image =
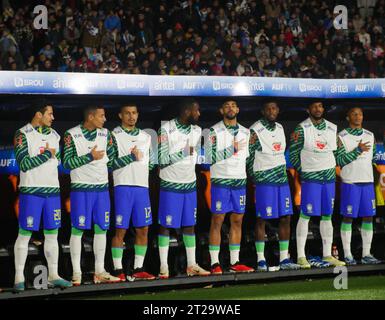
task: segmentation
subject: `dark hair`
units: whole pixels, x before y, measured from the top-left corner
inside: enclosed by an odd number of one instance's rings
[[[138,110],[137,104],[135,103],[134,103],[128,102],[130,103],[126,103],[122,105],[121,105],[120,109],[120,113],[122,112],[123,108],[128,107],[134,107]]]
[[[231,97],[227,97],[223,99],[221,99],[219,109],[223,107],[223,105],[227,102],[232,101],[236,102],[236,103],[238,107],[238,104],[236,100],[234,100],[236,99]]]
[[[324,100],[320,98],[321,99],[313,99],[309,100],[307,108],[309,109],[314,103],[322,103],[325,108]]]
[[[195,99],[191,98],[185,98],[179,102],[177,106],[178,106],[179,115],[183,115],[186,110],[191,110],[191,109],[195,103],[196,105],[197,101]]]
[[[360,109],[362,113],[363,111],[362,107],[354,106],[356,107],[352,107],[348,109],[347,114],[349,116],[351,112],[355,109]]]
[[[31,106],[29,114],[31,119],[35,117],[36,113],[39,112],[43,114],[46,112],[48,106],[52,106],[52,103],[51,103],[44,98],[39,98]]]
[[[264,109],[268,104],[273,103],[277,105],[278,107],[278,104],[276,100],[274,99],[265,99],[264,101],[263,99],[262,105],[262,109]]]
[[[100,105],[95,105],[93,106],[89,106],[85,108],[83,112],[84,120],[88,120],[87,119],[90,114],[94,114],[98,109],[104,109],[104,107]]]

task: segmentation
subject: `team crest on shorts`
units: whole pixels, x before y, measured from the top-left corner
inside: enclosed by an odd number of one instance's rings
[[[116,218],[116,225],[121,225],[123,220],[123,219],[122,215],[117,215]]]
[[[353,207],[351,206],[353,205],[348,205],[347,208],[347,214],[352,214]]]
[[[311,203],[308,203],[306,207],[307,209],[307,213],[312,213],[313,209],[313,207]]]
[[[31,228],[32,227],[33,227],[34,218],[32,216],[28,216],[27,219],[27,227]]]
[[[85,216],[79,216],[78,221],[79,222],[79,226],[85,226],[85,222],[86,220]]]
[[[217,211],[221,211],[222,209],[222,202],[221,201],[217,201],[216,204],[216,209]]]
[[[267,216],[272,216],[272,208],[273,207],[269,206],[265,208],[267,209],[266,210]]]
[[[167,215],[166,218],[166,225],[172,225],[172,216],[171,215]]]

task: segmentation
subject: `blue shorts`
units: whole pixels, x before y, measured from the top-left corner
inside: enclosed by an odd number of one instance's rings
[[[152,224],[151,205],[149,195],[149,189],[145,187],[121,185],[114,187],[115,219],[115,228],[128,229],[132,216],[132,223],[134,227],[144,227]]]
[[[158,216],[159,224],[166,228],[176,228],[192,226],[196,225],[197,205],[197,198],[196,191],[188,192],[184,193],[180,192],[175,192],[163,190],[161,188],[159,199],[159,212]]]
[[[211,212],[215,214],[225,214],[231,212],[233,213],[244,214],[245,210],[246,202],[246,188],[233,188],[216,186],[212,185],[211,188]]]
[[[370,217],[375,216],[376,212],[376,208],[374,187],[373,183],[351,184],[341,183],[341,202],[340,211],[343,216],[349,218],[366,217]]]
[[[290,189],[288,184],[280,185],[257,184],[255,188],[256,208],[256,213],[257,217],[264,219],[274,219],[293,214],[291,196]]]
[[[20,194],[19,201],[19,225],[22,229],[32,231],[38,231],[40,227],[41,216],[43,215],[43,221],[44,229],[49,230],[60,228],[61,224],[61,203],[60,196],[53,196],[49,197],[39,196],[28,194]]]
[[[335,182],[325,183],[308,182],[304,181],[301,185],[301,210],[304,215],[311,216],[332,215],[334,206],[335,192]]]
[[[92,224],[96,224],[103,230],[108,230],[110,221],[110,200],[109,193],[106,189],[106,191],[71,191],[70,195],[71,207],[71,216],[72,226],[78,229],[87,230],[92,229]]]

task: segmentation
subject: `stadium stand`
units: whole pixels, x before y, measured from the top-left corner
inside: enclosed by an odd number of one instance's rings
[[[33,25],[33,7],[41,1],[14,1],[2,0],[3,11],[0,15],[0,65],[2,70],[81,72],[167,75],[211,75],[328,78],[380,78],[385,76],[384,59],[385,55],[383,31],[385,22],[385,1],[319,1],[239,0],[211,1],[189,0],[167,1],[89,0],[45,1],[49,16],[49,30],[34,30]],[[349,7],[348,30],[334,30],[333,25],[333,6],[345,4]]]

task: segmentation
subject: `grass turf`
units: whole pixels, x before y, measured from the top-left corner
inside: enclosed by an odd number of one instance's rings
[[[288,300],[351,300],[385,300],[385,276],[362,276],[360,277],[350,277],[348,280],[348,290],[336,290],[333,284],[334,278],[283,282],[275,283],[266,283],[242,285],[231,285],[209,288],[204,288],[186,289],[158,292],[154,293],[115,295],[95,297],[90,299],[127,300],[190,300],[197,299],[201,300],[210,299],[217,299],[258,300],[262,299],[267,300],[287,299]]]

